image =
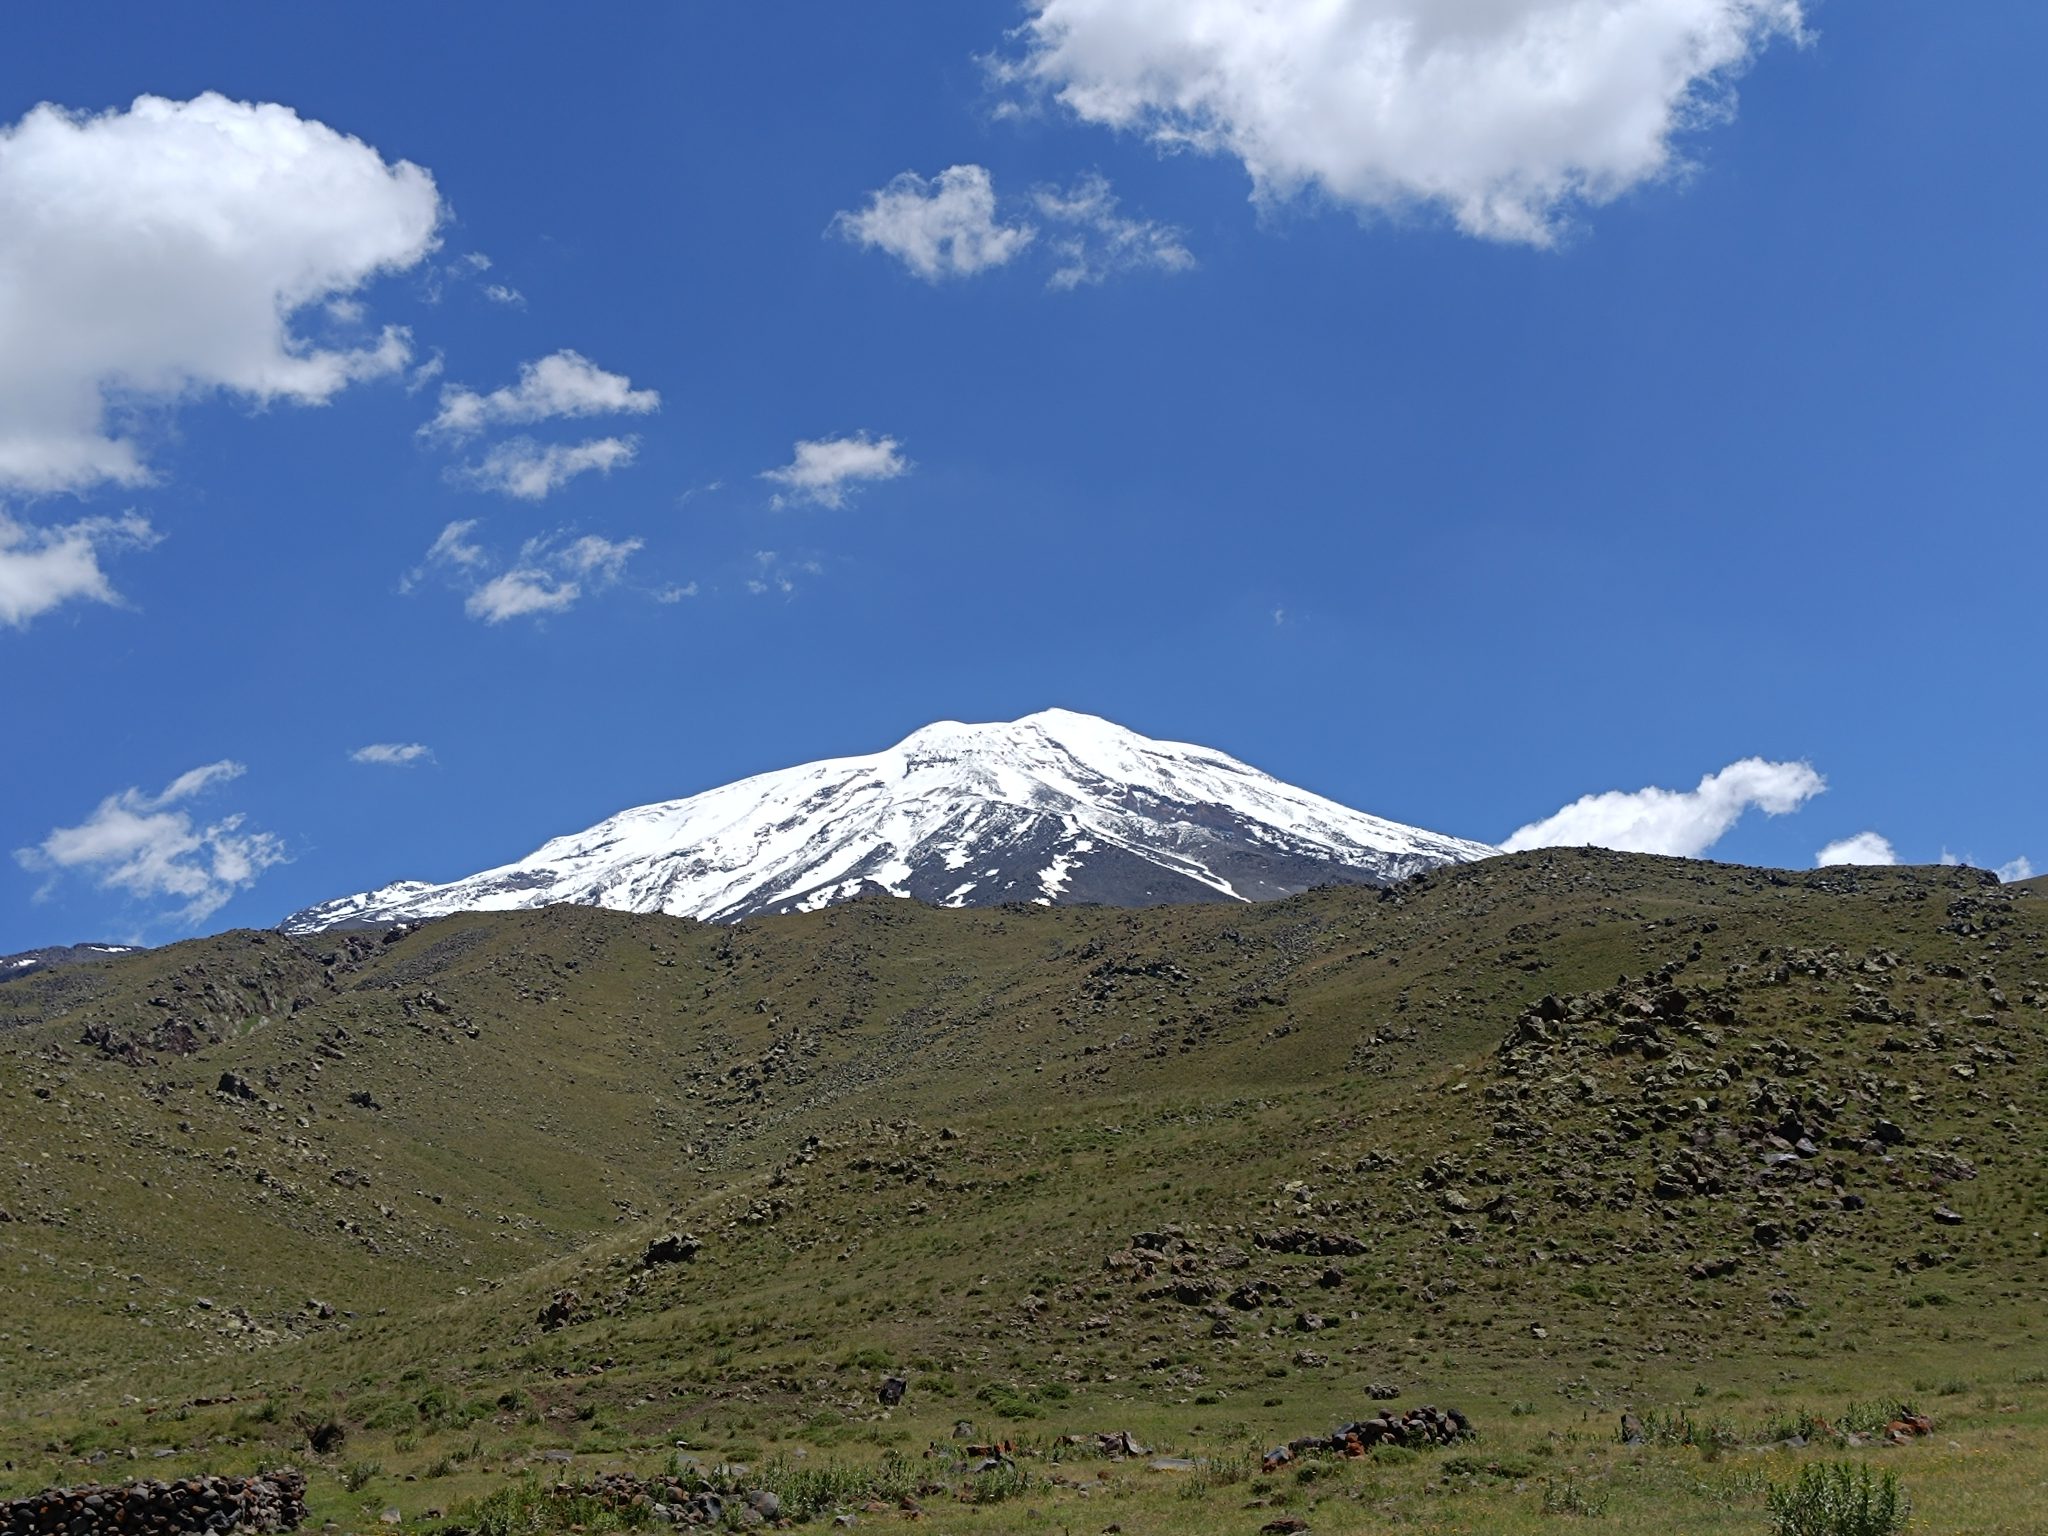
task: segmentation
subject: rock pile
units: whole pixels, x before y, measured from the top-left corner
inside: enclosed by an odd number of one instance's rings
[[[642,1480],[625,1474],[611,1474],[579,1487],[561,1483],[555,1490],[558,1494],[584,1496],[618,1511],[636,1510],[660,1523],[727,1528],[777,1523],[783,1516],[782,1500],[773,1491],[761,1488],[726,1493],[660,1478]]]
[[[1398,1414],[1389,1409],[1364,1420],[1346,1424],[1329,1434],[1303,1436],[1268,1451],[1262,1459],[1263,1470],[1271,1472],[1306,1454],[1329,1454],[1355,1458],[1362,1457],[1377,1445],[1388,1444],[1414,1449],[1452,1445],[1473,1437],[1474,1433],[1466,1416],[1458,1410],[1424,1406]]]
[[[306,1519],[304,1475],[289,1468],[252,1478],[196,1477],[169,1482],[145,1482],[52,1489],[31,1497],[0,1504],[0,1536],[97,1536],[101,1533],[141,1533],[146,1536],[250,1530],[269,1533],[295,1531]]]

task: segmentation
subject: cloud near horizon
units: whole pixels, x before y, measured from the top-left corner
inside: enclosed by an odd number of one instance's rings
[[[1261,202],[1277,203],[1314,190],[1361,213],[1397,214],[1420,208],[1439,210],[1470,236],[1541,246],[1554,244],[1577,210],[1601,206],[1685,167],[1677,139],[1733,115],[1733,81],[1774,41],[1804,39],[1801,0],[1171,0],[1029,0],[1018,51],[987,61],[997,82],[1033,97],[1051,97],[1083,123],[1145,135],[1165,150],[1229,155],[1241,161]]]
[[[1586,795],[1551,816],[1519,828],[1499,845],[1506,853],[1553,846],[1590,846],[1625,851],[1692,857],[1703,855],[1753,806],[1772,816],[1790,813],[1826,789],[1825,779],[1808,764],[1747,758],[1703,778],[1695,789],[1681,792],[1651,786],[1634,792],[1614,791]]]
[[[154,796],[132,786],[109,796],[78,826],[54,828],[37,847],[15,851],[16,861],[30,871],[51,876],[43,895],[67,872],[85,873],[102,890],[119,891],[138,901],[178,901],[184,904],[154,920],[196,926],[287,856],[279,839],[268,833],[242,831],[245,817],[237,812],[200,827],[180,805],[244,774],[245,766],[229,759],[188,770]]]
[[[1816,867],[1856,865],[1861,866],[1892,866],[1899,862],[1896,851],[1889,839],[1874,831],[1867,830],[1826,845],[1815,854]]]
[[[400,373],[411,359],[410,335],[400,326],[368,332],[353,296],[376,276],[416,266],[435,246],[443,208],[430,173],[279,105],[236,101],[210,92],[184,102],[144,94],[124,109],[88,115],[45,103],[0,130],[0,259],[11,301],[0,305],[0,487],[37,495],[153,480],[133,407],[170,406],[219,391],[253,402],[325,403],[353,382]],[[344,334],[334,345],[318,345],[292,327],[296,316],[316,309],[324,332]]]

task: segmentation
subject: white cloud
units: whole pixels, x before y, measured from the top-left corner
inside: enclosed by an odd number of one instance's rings
[[[954,165],[929,181],[911,172],[904,172],[871,196],[865,209],[838,213],[832,226],[839,234],[863,246],[880,249],[900,259],[916,275],[933,283],[947,277],[971,275],[1009,263],[1031,243],[1035,232],[1027,225],[1005,225],[997,222],[995,196],[989,171],[980,165]]]
[[[1774,816],[1792,811],[1825,789],[1825,779],[1808,764],[1748,758],[1704,777],[1692,792],[1649,787],[1635,792],[1610,791],[1586,796],[1541,821],[1521,827],[1500,845],[1506,852],[1553,846],[1594,846],[1618,850],[1695,857],[1704,853],[1753,805]]]
[[[806,501],[833,508],[842,507],[850,493],[864,482],[893,480],[909,472],[912,464],[902,455],[900,442],[889,436],[874,438],[864,432],[850,436],[796,442],[793,461],[787,466],[763,472],[760,477],[787,488],[787,495],[779,494],[772,501],[777,508],[794,501]]]
[[[2032,878],[2034,870],[2029,859],[2023,855],[1997,868],[1995,872],[2003,884]],[[1974,854],[1957,855],[1944,847],[1938,861],[1942,866],[1957,867],[1978,867]]]
[[[422,761],[432,762],[434,755],[430,747],[419,743],[377,743],[360,747],[349,754],[351,762],[379,766],[406,767]]]
[[[1105,177],[1091,173],[1066,190],[1040,189],[1032,198],[1040,216],[1056,227],[1047,242],[1058,263],[1048,285],[1059,290],[1100,283],[1118,273],[1148,269],[1172,272],[1191,270],[1197,263],[1182,241],[1183,232],[1171,226],[1120,215],[1118,201]]]
[[[521,566],[498,575],[470,594],[465,603],[465,612],[472,617],[494,625],[516,617],[559,612],[573,606],[583,592],[580,584],[540,569]]]
[[[633,390],[629,377],[603,370],[575,351],[566,349],[521,365],[518,383],[483,394],[463,385],[446,385],[441,392],[439,414],[422,429],[423,433],[462,438],[494,425],[529,424],[545,420],[619,414],[649,414],[659,409],[660,397],[656,390]]]
[[[1165,148],[1229,154],[1242,161],[1261,200],[1281,200],[1313,188],[1360,210],[1440,209],[1471,235],[1542,245],[1552,243],[1575,208],[1599,206],[1683,166],[1673,140],[1732,112],[1732,82],[1772,40],[1803,37],[1801,0],[1029,0],[1020,54],[993,64],[1000,81],[1051,94],[1083,122],[1146,134]]]
[[[477,519],[464,519],[448,523],[428,551],[427,560],[431,563],[445,563],[463,567],[474,567],[482,565],[487,557],[483,548],[469,538],[478,525]]]
[[[240,103],[211,93],[184,103],[143,95],[125,110],[86,116],[43,104],[0,132],[0,483],[33,493],[77,491],[108,482],[133,486],[152,478],[133,408],[174,403],[222,389],[256,402],[322,403],[352,382],[399,372],[411,358],[408,333],[392,326],[354,346],[319,347],[292,331],[300,311],[341,301],[325,318],[345,324],[350,296],[376,275],[417,265],[434,246],[442,207],[430,174],[279,105]]]
[[[486,298],[494,303],[517,308],[526,308],[526,298],[518,289],[502,284],[493,283],[485,286],[483,292]]]
[[[661,589],[654,594],[655,601],[666,605],[696,598],[699,594],[698,584],[693,581],[688,583],[671,585]]]
[[[754,554],[755,574],[745,581],[745,588],[752,596],[770,595],[793,596],[798,589],[797,576],[814,577],[824,575],[824,565],[814,558],[787,560],[776,550],[757,550]]]
[[[132,513],[118,518],[92,518],[44,529],[20,523],[0,509],[0,627],[25,627],[31,620],[71,599],[116,604],[120,601],[101,567],[101,555],[126,548],[148,548],[159,540],[148,521]]]
[[[431,572],[438,572],[466,594],[464,608],[469,616],[494,625],[519,617],[563,612],[586,596],[619,584],[633,555],[644,546],[639,538],[612,540],[593,535],[570,537],[560,531],[525,541],[514,559],[501,567],[472,536],[477,524],[474,519],[448,523],[429,549],[421,565],[408,573],[400,585],[403,592],[413,590]]]
[[[1816,867],[1851,865],[1874,866],[1891,866],[1899,862],[1896,850],[1887,838],[1874,831],[1865,831],[1829,844],[1816,853]]]
[[[203,921],[268,868],[285,860],[282,844],[272,834],[242,831],[245,818],[237,813],[200,827],[179,804],[244,774],[241,763],[223,761],[189,770],[154,796],[132,787],[105,798],[91,815],[77,826],[56,828],[35,848],[16,851],[21,866],[59,878],[66,872],[84,872],[103,890],[120,891],[137,900],[182,902],[168,918],[188,925]]]
[[[538,502],[580,475],[594,471],[607,475],[615,468],[631,464],[637,450],[637,438],[606,437],[568,445],[542,445],[524,436],[510,439],[492,446],[480,461],[460,467],[454,474],[455,479],[481,489],[495,491],[519,499]]]

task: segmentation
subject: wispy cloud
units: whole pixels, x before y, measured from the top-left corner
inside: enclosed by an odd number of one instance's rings
[[[349,753],[350,761],[360,764],[393,767],[408,767],[423,762],[433,762],[434,755],[430,747],[419,743],[378,743],[362,746]]]
[[[1753,806],[1770,815],[1788,814],[1825,789],[1825,779],[1808,764],[1748,758],[1704,777],[1695,789],[1681,792],[1651,786],[1634,792],[1612,791],[1585,796],[1544,819],[1522,827],[1500,844],[1505,852],[1552,846],[1588,846],[1696,858],[1708,850]]]
[[[244,815],[232,814],[201,826],[182,805],[245,773],[242,763],[224,760],[186,771],[155,795],[132,787],[109,796],[79,825],[53,829],[37,847],[16,851],[16,860],[29,871],[49,874],[53,883],[67,873],[83,873],[104,890],[117,891],[139,901],[181,903],[160,919],[194,925],[209,917],[268,868],[286,860],[282,843],[269,833],[244,831]]]
[[[0,509],[0,627],[21,628],[40,615],[70,601],[120,602],[101,565],[103,556],[125,549],[151,547],[160,540],[148,521],[132,513],[116,518],[91,518],[52,527],[38,527],[18,522]]]
[[[849,436],[797,442],[791,464],[764,472],[760,477],[785,488],[772,502],[779,507],[798,500],[833,508],[842,507],[854,489],[864,483],[892,480],[908,473],[912,466],[895,438],[861,433]]]
[[[410,592],[433,573],[465,593],[464,610],[471,617],[494,626],[513,619],[564,612],[584,598],[619,586],[632,557],[644,547],[639,537],[614,540],[595,535],[573,535],[564,529],[525,541],[512,561],[502,563],[474,538],[476,519],[448,523],[427,551],[421,565],[406,573],[400,590]]]
[[[1109,182],[1097,172],[1082,177],[1069,188],[1041,187],[1024,200],[998,199],[990,171],[979,165],[955,165],[930,181],[907,171],[871,196],[866,208],[836,215],[832,229],[847,240],[895,256],[915,275],[929,282],[969,277],[1011,264],[1039,242],[1055,264],[1046,285],[1057,291],[1098,284],[1116,275],[1140,270],[1185,271],[1197,265],[1179,228],[1123,214]],[[1031,221],[1033,212],[1046,228]]]
[[[1197,262],[1184,243],[1184,231],[1161,223],[1129,217],[1118,212],[1119,202],[1105,177],[1091,173],[1066,190],[1042,188],[1032,198],[1038,213],[1054,228],[1046,243],[1059,262],[1047,285],[1058,290],[1098,284],[1121,273],[1145,270],[1180,272],[1193,269]]]
[[[798,590],[798,576],[815,577],[823,574],[824,568],[821,562],[813,558],[788,559],[776,550],[757,550],[753,557],[753,572],[745,581],[745,589],[752,596],[778,595],[791,598]]]
[[[491,446],[480,460],[456,467],[450,474],[458,483],[528,501],[541,501],[582,475],[593,472],[603,475],[632,463],[637,453],[637,439],[630,437],[605,437],[572,444],[542,444],[522,435]]]

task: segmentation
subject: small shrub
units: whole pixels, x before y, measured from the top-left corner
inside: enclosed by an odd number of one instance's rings
[[[969,1480],[962,1493],[967,1501],[976,1504],[990,1504],[1027,1494],[1031,1486],[1029,1477],[1016,1463],[1005,1461],[995,1467],[977,1474]]]
[[[1543,1480],[1541,1506],[1545,1515],[1596,1518],[1604,1512],[1605,1502],[1574,1474],[1567,1472],[1561,1478]]]
[[[1892,1471],[1875,1478],[1869,1466],[1838,1462],[1808,1464],[1791,1485],[1774,1485],[1767,1496],[1775,1536],[1894,1536],[1905,1529],[1909,1508]]]
[[[340,1481],[345,1490],[352,1493],[360,1491],[376,1478],[383,1474],[382,1463],[374,1460],[358,1460],[347,1465],[340,1473]]]

